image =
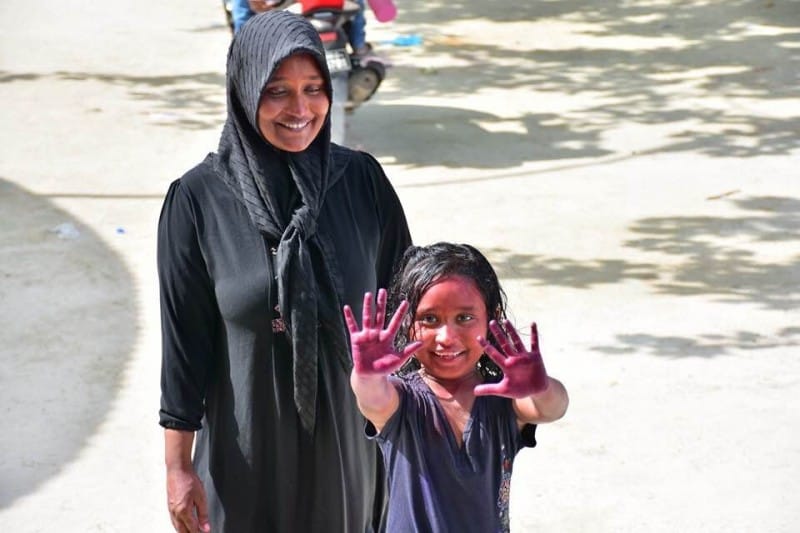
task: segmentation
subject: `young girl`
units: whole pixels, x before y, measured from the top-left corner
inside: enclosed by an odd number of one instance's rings
[[[361,329],[349,307],[344,308],[345,319],[350,333],[353,361],[351,383],[361,411],[368,420],[367,434],[381,446],[390,486],[386,531],[396,532],[427,531],[504,532],[509,530],[509,487],[514,457],[522,447],[536,445],[532,438],[535,424],[557,420],[565,413],[569,400],[564,386],[546,372],[539,350],[536,325],[532,325],[530,351],[505,316],[505,297],[492,267],[479,251],[468,245],[440,243],[425,247],[411,247],[406,251],[390,288],[393,313],[386,329],[387,292],[379,289],[375,305],[371,293],[365,294]],[[389,375],[400,369],[398,377]]]

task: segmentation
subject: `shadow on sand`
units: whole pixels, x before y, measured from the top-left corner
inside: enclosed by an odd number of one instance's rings
[[[121,258],[95,235],[49,201],[0,178],[0,355],[0,405],[3,430],[0,439],[0,510],[33,490],[75,458],[110,410],[119,389],[121,377],[137,334],[137,321],[132,277]]]
[[[800,252],[782,263],[756,254],[755,246],[773,244],[800,250],[800,200],[789,197],[745,197],[740,199],[726,199],[742,212],[730,217],[672,217],[639,219],[632,224],[630,231],[638,237],[628,241],[625,246],[636,251],[636,257],[654,256],[653,262],[634,262],[617,259],[602,259],[579,261],[567,258],[517,254],[498,248],[486,250],[502,279],[519,279],[536,286],[563,286],[587,290],[599,285],[620,283],[628,279],[644,280],[656,295],[698,296],[722,303],[757,305],[763,309],[787,312],[800,308]],[[597,346],[595,350],[610,354],[641,353],[671,357],[694,356],[708,357],[727,354],[732,348],[753,349],[800,345],[800,328],[784,328],[775,332],[740,331],[730,334],[711,333],[692,338],[638,334],[619,334],[615,346]],[[664,254],[678,257],[679,263],[668,267],[658,261],[656,256]]]
[[[800,37],[794,3],[753,0],[678,5],[668,2],[642,5],[555,0],[547,2],[456,2],[436,0],[402,5],[397,27],[424,35],[423,57],[442,57],[444,66],[429,70],[400,65],[389,69],[387,81],[376,96],[350,116],[350,130],[367,142],[365,148],[378,157],[393,157],[399,164],[411,166],[440,165],[456,168],[508,169],[530,161],[570,158],[592,158],[608,153],[602,142],[605,131],[621,122],[676,127],[658,150],[662,152],[689,151],[711,156],[742,157],[787,153],[796,146],[800,119],[764,111],[763,104],[796,98],[796,76],[800,68],[800,57],[792,47]],[[132,76],[121,73],[54,72],[50,74],[0,72],[0,83],[27,83],[45,77],[54,82],[89,80],[127,87],[131,98],[148,102],[155,123],[174,128],[193,129],[220,128],[225,116],[224,73],[208,72],[176,76]],[[576,29],[574,46],[534,49],[519,35],[508,42],[483,43],[457,24],[479,21],[497,24],[543,21],[572,24]],[[517,114],[505,102],[497,101],[497,115],[457,106],[460,98],[488,88],[523,90],[581,99],[567,114]],[[408,95],[451,98],[453,105],[445,107],[403,104]],[[404,139],[431,139],[423,151]],[[646,47],[623,44],[625,40],[650,39]],[[210,31],[214,28],[198,27],[187,31]],[[473,145],[477,129],[480,146]],[[512,133],[503,128],[513,122]]]
[[[529,161],[567,157],[594,157],[604,152],[601,142],[605,131],[624,122],[665,127],[674,124],[673,131],[658,148],[658,152],[689,151],[716,157],[747,157],[787,153],[797,147],[798,118],[768,111],[770,103],[796,98],[796,76],[800,68],[800,55],[791,52],[800,35],[797,12],[793,3],[760,1],[713,3],[650,3],[643,5],[562,1],[520,3],[502,2],[469,3],[437,1],[403,5],[399,19],[407,29],[424,35],[426,45],[420,56],[441,58],[436,69],[399,66],[389,70],[390,87],[381,88],[377,103],[368,102],[353,115],[352,124],[368,150],[378,156],[394,156],[400,165],[425,165],[435,160],[452,167],[505,168]],[[531,99],[540,94],[564,95],[572,101],[570,111],[562,115],[515,116],[512,105],[497,99],[497,116],[457,108],[460,98],[491,89],[531,90]],[[512,42],[482,43],[475,20],[512,26],[523,21],[551,21],[576,27],[574,44],[537,50],[518,33],[509,37]],[[433,127],[441,129],[425,151],[397,153],[396,135],[413,136]],[[409,95],[452,98],[454,108],[438,121],[445,110],[434,106],[392,109]],[[519,134],[514,136],[492,133],[492,122],[514,122]],[[459,130],[485,128],[479,147],[465,142]],[[397,48],[390,53],[401,57],[404,50]]]

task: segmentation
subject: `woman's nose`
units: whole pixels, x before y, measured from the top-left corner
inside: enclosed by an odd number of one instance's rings
[[[298,115],[302,115],[304,113],[308,106],[307,100],[305,94],[299,93],[301,94],[296,94],[291,97],[288,102],[286,111],[292,114]]]

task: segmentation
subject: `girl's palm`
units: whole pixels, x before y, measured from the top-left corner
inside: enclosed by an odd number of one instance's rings
[[[394,347],[394,340],[400,326],[402,319],[408,308],[408,303],[403,301],[393,315],[387,327],[383,328],[385,320],[387,295],[385,289],[379,289],[377,296],[376,309],[373,317],[373,301],[372,294],[367,292],[364,297],[362,317],[362,329],[359,328],[352,310],[349,306],[344,306],[344,317],[350,336],[354,370],[357,374],[368,375],[388,375],[401,367],[408,358],[421,344],[420,342],[411,343],[401,351],[397,351]]]
[[[476,395],[493,395],[511,398],[523,398],[542,391],[548,387],[548,377],[539,348],[537,327],[534,322],[531,326],[531,347],[530,352],[526,349],[518,333],[511,323],[507,319],[504,323],[507,335],[496,321],[492,320],[488,326],[502,350],[502,353],[482,338],[478,338],[486,353],[501,369],[504,375],[502,380],[497,383],[477,385],[474,390]]]

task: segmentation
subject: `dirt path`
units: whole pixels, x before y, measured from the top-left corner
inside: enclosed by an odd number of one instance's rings
[[[379,94],[351,117],[350,141],[381,158],[406,207],[416,242],[451,240],[474,243],[495,261],[517,322],[538,321],[549,369],[568,385],[573,403],[565,420],[539,430],[539,448],[523,452],[517,460],[512,491],[513,531],[593,532],[793,532],[800,517],[800,449],[797,445],[800,387],[800,174],[797,169],[800,123],[800,8],[789,1],[683,2],[484,2],[400,3],[401,17],[389,26],[370,25],[370,38],[395,64]],[[0,463],[0,521],[5,532],[170,531],[164,501],[161,434],[157,425],[159,345],[154,229],[167,184],[215,148],[224,111],[224,64],[228,38],[218,1],[135,2],[122,11],[83,0],[69,3],[5,0],[0,8],[0,95],[4,128],[0,129]],[[423,37],[423,46],[395,47],[383,42],[410,33]]]

